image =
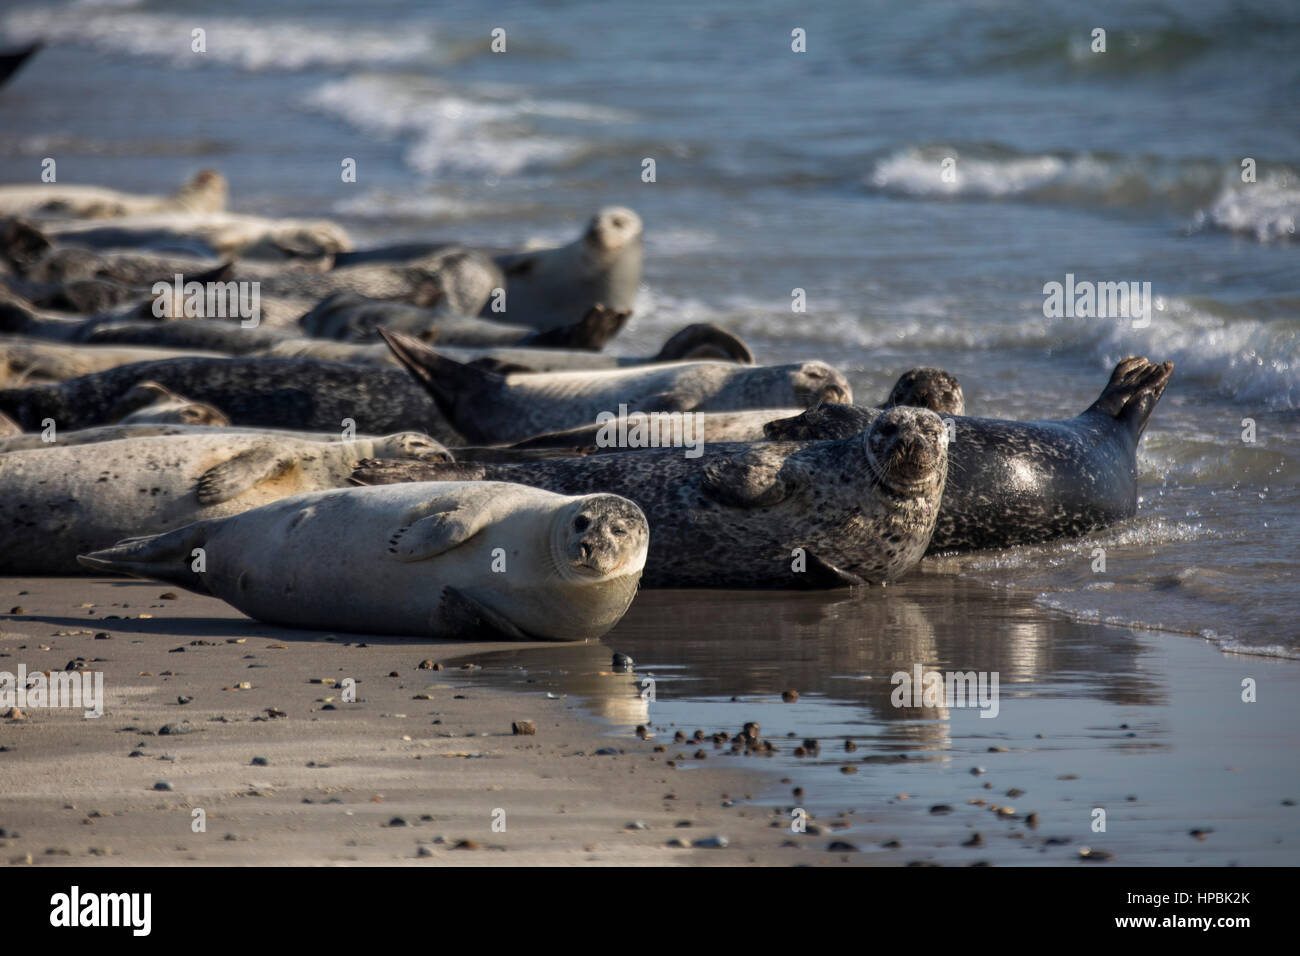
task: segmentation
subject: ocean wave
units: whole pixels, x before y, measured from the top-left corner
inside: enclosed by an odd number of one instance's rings
[[[620,121],[624,114],[584,104],[540,101],[526,97],[518,89],[486,84],[464,91],[439,82],[413,76],[359,75],[325,84],[306,97],[306,107],[333,116],[373,136],[408,141],[404,157],[408,166],[425,175],[456,173],[499,177],[517,174],[533,166],[557,164],[579,158],[590,145],[578,136],[540,133],[535,118],[600,123]]]
[[[197,67],[212,61],[250,71],[297,70],[310,66],[347,66],[363,64],[425,64],[438,61],[440,51],[430,28],[423,24],[395,24],[381,30],[350,25],[324,26],[300,22],[141,11],[110,4],[74,5],[63,7],[40,7],[12,10],[0,22],[0,30],[12,44],[37,41],[92,47],[104,51],[165,60],[174,67]],[[191,52],[191,31],[199,27],[206,31],[206,53]]]
[[[1215,229],[1251,236],[1263,242],[1292,238],[1300,212],[1300,175],[1289,165],[1258,162],[1257,182],[1242,182],[1242,166],[1204,159],[1170,160],[1160,157],[1091,152],[1023,153],[996,145],[927,144],[906,146],[875,159],[863,182],[868,189],[899,197],[1036,202],[1103,209],[1155,207],[1185,217],[1190,229]],[[944,175],[944,160],[952,159],[950,175]]]

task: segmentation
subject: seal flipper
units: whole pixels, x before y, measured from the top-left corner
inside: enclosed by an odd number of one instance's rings
[[[523,631],[503,616],[451,586],[447,586],[443,589],[441,602],[435,624],[438,629],[438,636],[468,639],[511,641],[529,641],[538,639]]]
[[[565,348],[596,351],[600,351],[623,327],[630,315],[631,311],[616,311],[597,303],[577,322],[531,335],[517,343],[521,347]]]
[[[396,561],[412,562],[425,560],[454,549],[474,536],[489,523],[490,515],[485,508],[474,509],[458,506],[449,506],[444,510],[420,518],[394,530],[388,541],[388,551]]]
[[[868,582],[857,575],[842,569],[826,561],[809,549],[803,549],[806,561],[806,570],[794,574],[795,585],[802,589],[831,589],[867,586]]]
[[[209,594],[201,572],[193,570],[194,549],[202,547],[206,541],[208,522],[197,522],[175,530],[161,534],[124,539],[109,548],[77,556],[77,561],[85,567],[105,573],[116,573],[168,582],[199,593]]]
[[[1083,414],[1101,413],[1127,425],[1134,440],[1140,437],[1155,406],[1165,390],[1175,365],[1169,361],[1156,365],[1144,357],[1128,356],[1117,364],[1107,385],[1099,397]]]
[[[722,504],[745,509],[776,505],[789,496],[792,486],[789,476],[782,474],[784,462],[780,459],[763,455],[760,449],[748,453],[742,458],[723,458],[705,465],[700,485],[707,494]]]
[[[490,370],[455,361],[440,354],[414,336],[381,328],[377,330],[400,363],[432,397],[439,409],[460,432],[473,440],[486,442],[490,436],[484,436],[474,424],[473,418],[459,413],[458,409],[470,405],[480,405],[485,396],[490,400],[505,384],[505,377]]]
[[[272,446],[268,445],[243,452],[205,472],[198,480],[196,494],[199,503],[205,505],[217,504],[234,498],[262,482],[283,472],[293,465],[296,459],[282,453]]]
[[[742,364],[753,365],[755,360],[752,352],[737,336],[711,323],[696,323],[687,326],[670,337],[652,361],[663,362],[720,358]]]

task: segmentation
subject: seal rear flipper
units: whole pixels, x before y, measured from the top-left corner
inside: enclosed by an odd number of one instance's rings
[[[596,304],[579,320],[572,324],[533,334],[520,341],[518,346],[531,347],[564,348],[595,351],[600,351],[623,327],[630,315],[631,311],[616,311],[601,304]]]
[[[407,460],[381,459],[362,459],[350,475],[351,483],[357,485],[372,485],[427,481],[475,481],[484,479],[486,472],[482,465],[459,463],[423,462]]]
[[[868,582],[857,575],[842,569],[821,558],[810,549],[803,549],[807,566],[804,571],[793,573],[793,579],[799,589],[819,590],[867,586]]]
[[[1099,397],[1084,414],[1101,413],[1127,424],[1135,440],[1140,437],[1155,406],[1162,395],[1172,374],[1174,366],[1170,360],[1157,365],[1142,357],[1128,356],[1117,364],[1107,385]]]
[[[205,472],[198,480],[196,494],[199,504],[210,505],[230,500],[249,490],[258,484],[285,471],[294,463],[295,459],[268,445],[243,452]]]
[[[790,486],[789,478],[781,473],[784,462],[780,458],[764,456],[758,451],[746,454],[744,458],[723,458],[704,465],[701,486],[708,495],[724,505],[746,509],[771,506],[779,503],[789,496]]]
[[[208,522],[198,522],[163,534],[129,538],[121,541],[109,548],[77,556],[77,561],[85,567],[105,573],[116,573],[168,582],[199,593],[209,594],[202,573],[194,569],[194,562],[200,558],[193,551],[205,545]]]
[[[434,622],[436,636],[469,639],[507,641],[530,641],[539,639],[523,631],[503,616],[451,586],[443,588],[441,603]]]
[[[755,360],[752,352],[741,339],[724,329],[710,323],[695,323],[684,328],[670,337],[652,361],[663,362],[719,358],[740,364],[753,365]]]
[[[438,407],[458,431],[473,439],[483,440],[471,417],[459,414],[458,409],[469,404],[479,404],[481,395],[489,399],[505,385],[505,377],[489,370],[458,362],[440,354],[414,336],[381,328],[377,330],[400,363],[433,398]]]

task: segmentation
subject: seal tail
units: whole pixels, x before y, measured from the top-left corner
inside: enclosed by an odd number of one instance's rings
[[[753,353],[743,341],[733,334],[711,323],[696,323],[687,326],[670,337],[652,361],[661,362],[717,358],[728,359],[740,364],[753,365],[755,360]]]
[[[201,571],[195,570],[196,565],[202,567],[201,561],[206,560],[206,555],[195,553],[196,549],[201,549],[207,538],[209,522],[197,522],[175,530],[161,534],[124,539],[109,548],[77,556],[77,561],[86,568],[107,573],[116,573],[163,581],[203,594],[211,593],[206,586]]]
[[[1157,365],[1142,357],[1128,356],[1117,364],[1107,385],[1099,397],[1084,414],[1097,413],[1104,414],[1126,424],[1135,440],[1140,437],[1173,372],[1174,366],[1170,360]]]
[[[380,328],[379,333],[399,362],[433,398],[439,409],[461,433],[472,439],[480,434],[469,416],[460,414],[459,410],[485,393],[490,395],[505,385],[504,376],[484,368],[455,361],[440,354],[412,335]]]
[[[616,311],[598,303],[575,323],[531,335],[520,342],[520,346],[577,349],[599,351],[620,332],[630,315],[631,311]]]

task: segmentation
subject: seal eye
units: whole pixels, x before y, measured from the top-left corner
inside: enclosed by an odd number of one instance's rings
[[[587,530],[590,525],[590,520],[585,516],[579,515],[574,522],[574,527],[576,531],[583,532]]]
[[[625,528],[620,525],[616,525],[611,528],[613,535],[618,536],[626,536],[627,532]]]

